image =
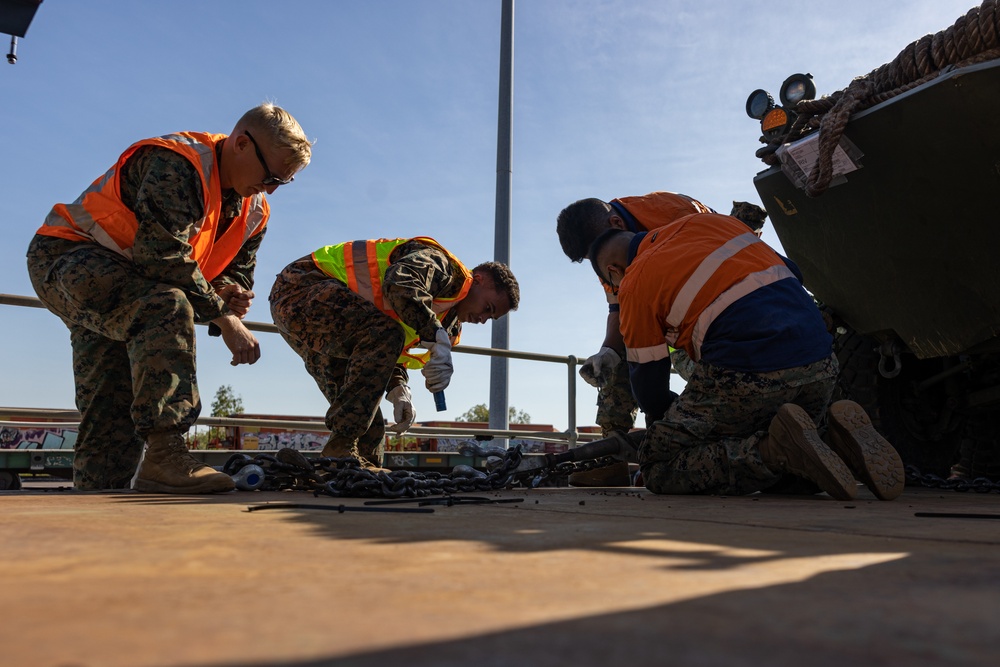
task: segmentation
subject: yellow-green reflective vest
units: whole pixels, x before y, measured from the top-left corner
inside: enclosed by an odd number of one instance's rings
[[[432,238],[428,237],[385,239],[352,241],[320,248],[311,255],[317,267],[329,276],[342,282],[360,296],[371,302],[384,313],[398,322],[405,332],[406,338],[402,353],[397,362],[411,369],[423,368],[430,353],[410,351],[421,341],[419,335],[410,327],[384,302],[382,288],[385,273],[390,264],[390,256],[393,250],[402,244],[413,240],[438,249],[445,253],[451,263],[459,267],[465,278],[462,288],[452,297],[433,297],[432,310],[444,321],[443,315],[467,295],[472,283],[472,275],[459,260]],[[451,338],[453,346],[458,344],[460,335]]]

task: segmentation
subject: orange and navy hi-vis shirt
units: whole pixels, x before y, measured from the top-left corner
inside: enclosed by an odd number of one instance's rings
[[[695,214],[633,239],[634,253],[618,291],[621,304],[620,324],[627,351],[634,392],[641,405],[657,402],[641,395],[651,387],[664,385],[642,376],[642,366],[656,367],[658,376],[669,371],[669,364],[659,363],[669,358],[669,347],[683,349],[693,360],[736,371],[765,372],[805,365],[830,357],[832,340],[817,306],[803,287],[794,264],[777,254],[739,220],[720,214]]]
[[[715,211],[687,195],[663,191],[659,191],[644,195],[623,197],[612,200],[609,204],[621,214],[625,212],[622,216],[630,231],[650,231],[664,226],[684,216],[696,213],[714,213]]]
[[[658,191],[639,196],[630,196],[613,199],[609,204],[623,220],[628,231],[636,232],[651,231],[669,224],[682,217],[696,213],[714,213],[715,211],[687,195],[664,191]],[[612,312],[617,310],[618,299],[612,286],[602,282]]]

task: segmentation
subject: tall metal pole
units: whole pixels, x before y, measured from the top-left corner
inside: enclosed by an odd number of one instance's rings
[[[495,237],[494,261],[510,265],[510,229],[511,207],[512,152],[513,83],[513,30],[514,0],[502,0],[498,122]],[[490,428],[507,430],[508,426],[508,359],[504,357],[493,357],[491,361],[489,420]],[[492,348],[509,350],[509,317],[504,317],[492,323]]]

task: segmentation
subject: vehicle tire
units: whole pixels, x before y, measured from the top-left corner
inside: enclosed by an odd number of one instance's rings
[[[834,328],[834,348],[841,366],[833,400],[850,399],[860,404],[868,413],[877,429],[893,444],[905,464],[917,467],[921,472],[947,476],[955,459],[959,442],[956,435],[964,419],[956,413],[947,412],[948,399],[943,385],[936,385],[921,393],[916,392],[917,383],[940,372],[943,368],[940,360],[921,360],[908,353],[901,355],[901,370],[896,377],[886,378],[879,371],[880,356],[877,342],[872,338],[856,332],[844,323],[838,323]]]
[[[15,473],[4,471],[0,471],[0,491],[9,490],[19,490],[22,488],[20,476]]]

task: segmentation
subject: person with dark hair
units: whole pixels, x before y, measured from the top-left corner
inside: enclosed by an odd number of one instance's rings
[[[733,217],[714,214],[692,214],[649,233],[610,229],[595,239],[587,252],[600,279],[618,289],[620,320],[633,393],[647,418],[647,429],[637,452],[644,485],[652,492],[664,494],[744,494],[772,488],[789,475],[807,480],[838,500],[852,499],[857,493],[856,475],[879,499],[891,500],[903,492],[903,465],[895,449],[876,431],[862,408],[851,400],[830,403],[838,370],[830,336],[817,305],[803,287],[797,266],[777,253]],[[670,348],[682,349],[695,364],[691,376],[679,397],[669,389]]]
[[[379,406],[383,396],[393,405],[394,421],[387,428],[401,434],[415,421],[407,369],[421,369],[428,392],[444,391],[453,375],[451,348],[458,343],[463,322],[478,324],[498,319],[519,306],[519,285],[507,265],[489,261],[470,270],[432,238],[420,237],[347,242],[324,247],[288,265],[277,277],[269,297],[273,320],[285,340],[299,356],[330,404],[325,421],[332,433],[322,452],[323,456],[358,459],[364,467],[379,468],[386,425]]]
[[[621,229],[636,232],[658,228],[686,215],[713,210],[700,202],[683,194],[663,191],[640,196],[621,197],[608,202],[595,198],[581,199],[564,208],[557,217],[557,233],[564,252],[574,263],[588,258],[589,247],[595,238],[608,229]],[[634,426],[637,406],[629,385],[627,366],[624,359],[624,346],[619,329],[618,299],[614,289],[607,283],[603,285],[609,308],[604,339],[599,351],[588,358],[580,369],[580,375],[589,384],[598,388],[596,421],[605,436],[614,431],[626,432]],[[623,462],[612,466],[571,475],[569,483],[580,486],[630,486],[627,464]]]
[[[55,205],[30,243],[26,260],[33,287],[44,305],[63,320],[70,332],[77,406],[82,415],[73,459],[73,484],[79,491],[127,488],[156,493],[206,493],[233,490],[233,480],[192,457],[183,438],[200,414],[201,404],[195,377],[195,323],[211,323],[232,355],[232,365],[256,363],[260,356],[260,344],[242,322],[251,304],[256,258],[271,213],[266,195],[289,183],[311,161],[311,143],[296,120],[284,109],[266,102],[242,114],[230,135],[187,131],[141,140],[128,147],[73,203]]]

